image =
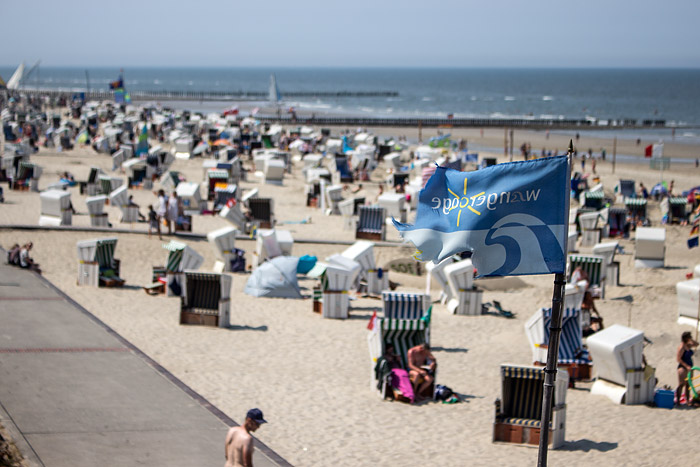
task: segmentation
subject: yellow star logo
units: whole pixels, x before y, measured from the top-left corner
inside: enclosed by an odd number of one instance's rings
[[[485,194],[483,191],[471,197],[467,196],[467,179],[465,176],[464,183],[464,187],[463,192],[464,196],[460,197],[455,193],[448,187],[448,191],[459,201],[448,210],[451,211],[459,207],[457,219],[457,227],[461,226],[460,225],[461,215],[463,209],[466,208],[468,209],[477,215],[481,215],[481,213],[475,209],[470,205],[470,201],[476,198]],[[460,200],[466,200],[466,204],[463,206]]]

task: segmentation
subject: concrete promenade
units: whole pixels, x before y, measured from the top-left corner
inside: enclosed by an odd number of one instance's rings
[[[224,439],[228,428],[235,422],[43,278],[31,272],[6,265],[0,263],[0,421],[8,430],[31,465],[77,467],[145,465],[194,467],[224,465]],[[269,448],[256,440],[255,466],[290,465]]]

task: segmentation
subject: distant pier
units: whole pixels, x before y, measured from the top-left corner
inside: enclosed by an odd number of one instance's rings
[[[129,90],[128,92],[132,100],[185,101],[216,101],[239,100],[268,100],[269,92],[247,91],[183,91],[151,90],[147,91],[135,90]],[[312,97],[325,98],[355,98],[398,97],[399,93],[395,91],[342,91],[291,91],[283,93],[284,97],[297,98],[308,98]],[[115,97],[112,90],[104,90],[68,89],[54,88],[24,88],[17,91],[26,94],[38,94],[54,96],[69,95],[80,93],[85,93],[86,99],[111,100]]]

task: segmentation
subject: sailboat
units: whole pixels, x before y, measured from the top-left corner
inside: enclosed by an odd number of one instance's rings
[[[8,81],[6,85],[7,89],[11,89],[15,90],[19,88],[23,83],[23,81],[30,77],[33,72],[37,69],[40,63],[40,59],[27,71],[25,73],[25,66],[24,62],[21,63]]]
[[[281,100],[281,95],[277,86],[276,77],[274,73],[272,73],[270,79],[269,95],[268,97],[270,102],[277,103]]]

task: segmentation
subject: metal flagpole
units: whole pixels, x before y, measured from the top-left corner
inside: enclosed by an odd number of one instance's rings
[[[562,313],[565,285],[565,273],[555,273],[552,303],[552,317],[550,327],[550,335],[545,373],[542,410],[540,430],[540,439],[538,457],[538,467],[546,467],[549,441],[549,426],[551,418],[552,407],[557,368],[559,344],[562,322]],[[568,150],[568,175],[566,185],[566,201],[564,247],[566,253],[568,238],[571,167],[573,151],[573,142],[571,139]]]

